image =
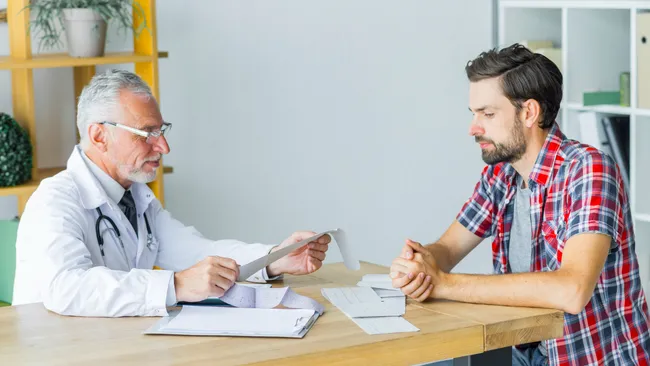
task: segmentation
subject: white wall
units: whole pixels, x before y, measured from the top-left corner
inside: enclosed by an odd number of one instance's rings
[[[167,2],[159,3],[159,48],[170,51],[170,58],[161,62],[161,100],[164,117],[175,124],[170,136],[172,151],[165,163],[174,166],[175,173],[166,177],[166,200],[176,216],[213,238],[234,237],[249,241],[275,242],[298,229],[324,230],[336,227],[346,229],[360,259],[387,265],[397,255],[406,237],[424,241],[435,240],[451,222],[477,180],[482,164],[478,149],[468,135],[467,84],[464,69],[466,62],[491,45],[492,2],[483,0],[457,2],[411,1],[297,1],[222,1],[177,7]],[[463,264],[464,271],[491,271],[489,248],[485,243],[476,255]],[[340,259],[337,250],[332,250],[331,258]]]
[[[471,114],[467,111],[467,82],[463,71],[467,61],[492,45],[492,1],[470,0],[461,2],[364,0],[344,1],[194,1],[181,5],[171,0],[158,0],[159,48],[170,52],[170,58],[160,62],[161,105],[164,117],[174,124],[169,140],[173,151],[164,161],[176,171],[164,178],[167,207],[182,221],[194,225],[210,238],[236,238],[247,241],[278,242],[297,229],[325,230],[336,227],[345,229],[359,259],[387,265],[398,253],[406,236],[421,241],[434,241],[454,218],[465,199],[470,195],[482,166],[479,150],[467,134]],[[42,93],[59,93],[58,81],[72,92],[71,70],[42,71],[35,77]],[[486,241],[460,265],[459,270],[470,272],[490,272],[490,248]],[[71,98],[64,100],[68,112],[59,111],[61,102],[50,102],[38,116],[47,116],[52,123],[73,126]],[[54,140],[48,149],[48,157],[62,165],[70,149],[58,150]],[[0,107],[10,106],[10,86],[7,72],[0,88]],[[338,251],[333,247],[329,260],[341,260]]]

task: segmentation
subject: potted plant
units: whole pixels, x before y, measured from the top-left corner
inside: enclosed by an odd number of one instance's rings
[[[0,112],[0,187],[10,187],[25,183],[32,178],[32,145],[26,130],[20,126],[14,118],[7,114]]]
[[[98,57],[104,55],[107,24],[113,22],[122,30],[132,29],[137,37],[146,27],[146,21],[143,9],[137,1],[129,0],[32,0],[27,7],[34,13],[30,18],[30,28],[39,39],[39,50],[43,48],[54,48],[62,44],[60,38],[61,32],[65,32],[69,55],[75,57]],[[143,19],[137,28],[134,27],[133,18],[134,13]]]

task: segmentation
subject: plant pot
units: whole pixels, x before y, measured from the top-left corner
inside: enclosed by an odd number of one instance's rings
[[[100,13],[92,9],[87,9],[81,8],[79,9],[63,9],[64,23],[69,55],[73,57],[100,57],[104,55],[107,25]]]

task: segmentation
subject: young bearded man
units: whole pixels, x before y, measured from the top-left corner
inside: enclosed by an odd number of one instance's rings
[[[504,49],[485,52],[467,64],[466,71],[470,83],[469,107],[473,115],[469,132],[480,146],[486,166],[474,191],[452,224],[437,242],[426,246],[407,240],[400,256],[393,261],[390,271],[394,286],[418,301],[433,298],[497,305],[554,308],[565,312],[563,337],[513,348],[513,365],[650,365],[650,342],[648,309],[640,278],[629,202],[619,169],[610,157],[597,149],[566,138],[555,121],[562,98],[562,76],[560,70],[547,58],[516,44]],[[494,275],[450,274],[451,269],[486,237],[492,237]]]

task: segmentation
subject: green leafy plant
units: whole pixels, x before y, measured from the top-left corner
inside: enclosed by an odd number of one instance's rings
[[[0,187],[14,186],[25,182],[31,179],[32,165],[32,146],[27,132],[10,116],[4,113],[0,113]]]
[[[132,30],[137,38],[147,27],[145,14],[143,8],[137,1],[131,0],[33,0],[25,8],[33,12],[36,16],[31,16],[30,27],[34,35],[40,38],[39,45],[39,50],[42,48],[54,48],[62,45],[60,38],[61,34],[65,29],[63,14],[63,9],[92,9],[98,12],[107,23],[115,23],[120,31]],[[134,13],[143,20],[138,27],[134,27],[133,16]]]

